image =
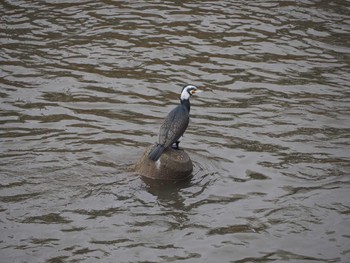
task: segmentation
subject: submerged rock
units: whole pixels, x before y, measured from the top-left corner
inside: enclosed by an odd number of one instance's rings
[[[147,157],[152,148],[153,149],[154,145],[150,145],[152,146],[147,147],[145,151],[138,162],[136,163],[135,168],[136,172],[142,176],[154,179],[167,180],[183,180],[189,177],[193,170],[193,165],[191,160],[189,156],[183,149],[175,150],[170,147],[165,150],[161,156],[158,161],[154,162]]]

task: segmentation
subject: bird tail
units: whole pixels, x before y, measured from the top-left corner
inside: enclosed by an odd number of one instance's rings
[[[159,144],[157,144],[150,152],[148,155],[148,156],[152,161],[156,161],[158,160],[165,149],[163,145]]]

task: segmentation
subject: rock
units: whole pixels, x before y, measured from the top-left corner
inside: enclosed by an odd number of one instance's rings
[[[148,178],[163,180],[183,180],[188,178],[191,174],[193,170],[193,165],[191,160],[189,156],[183,149],[175,150],[170,147],[165,150],[158,161],[154,162],[148,158],[148,153],[153,149],[154,145],[150,145],[152,146],[147,147],[140,160],[136,163],[135,168],[136,173]]]

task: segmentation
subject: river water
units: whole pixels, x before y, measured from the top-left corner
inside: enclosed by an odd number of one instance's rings
[[[350,1],[109,1],[4,0],[0,4],[0,68],[0,173],[0,262],[293,262],[350,262]],[[184,84],[195,84],[205,92],[192,97],[190,125],[180,146],[187,151],[194,163],[193,177],[181,183],[150,182],[133,173],[132,167],[147,146],[155,142],[161,121],[178,102],[180,90]]]

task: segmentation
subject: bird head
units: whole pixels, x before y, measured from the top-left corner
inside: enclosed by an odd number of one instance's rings
[[[188,100],[190,97],[191,96],[197,92],[200,92],[196,86],[192,85],[187,85],[182,89],[181,96],[181,100]]]

